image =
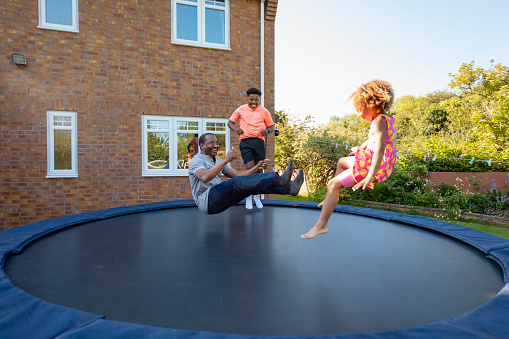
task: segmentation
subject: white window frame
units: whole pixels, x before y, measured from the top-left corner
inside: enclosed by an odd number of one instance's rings
[[[230,50],[230,0],[225,0],[225,7],[211,5],[206,3],[206,0],[199,0],[195,3],[184,0],[172,0],[172,43],[177,44],[216,49]],[[197,41],[192,40],[178,39],[177,36],[177,4],[183,4],[197,7],[197,30],[198,34]],[[212,8],[218,10],[224,10],[225,14],[225,43],[221,44],[206,42],[205,39],[206,33],[205,12],[205,8]]]
[[[79,33],[79,21],[78,0],[72,0],[72,25],[63,25],[51,23],[48,23],[46,19],[46,0],[38,0],[39,14],[39,23],[38,28],[56,30]]]
[[[47,111],[47,178],[65,178],[78,177],[77,143],[77,112],[49,111]],[[72,154],[71,163],[72,169],[68,170],[56,170],[54,161],[54,130],[71,130],[71,148]],[[71,117],[71,126],[54,126],[54,117]]]
[[[191,131],[199,136],[204,133],[209,132],[216,134],[225,134],[225,151],[230,148],[230,130],[227,125],[229,118],[202,118],[180,117],[167,116],[143,115],[142,120],[142,176],[145,177],[168,176],[188,176],[188,169],[183,169],[177,168],[176,161],[178,151],[177,146],[178,139],[177,134],[184,131],[177,131],[177,121],[183,121],[198,122],[198,131]],[[168,121],[170,141],[169,150],[169,168],[165,169],[148,169],[148,139],[147,135],[148,131],[156,131],[167,132],[163,130],[151,130],[147,129],[148,120],[153,120]],[[206,126],[208,122],[217,123],[224,123],[225,127],[225,131],[217,131],[207,130]]]

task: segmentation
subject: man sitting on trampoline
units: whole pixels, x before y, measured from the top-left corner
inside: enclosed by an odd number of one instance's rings
[[[302,170],[300,170],[295,179],[291,180],[293,169],[293,163],[291,159],[287,168],[281,176],[276,172],[258,173],[258,169],[267,169],[268,159],[264,159],[248,170],[238,171],[231,167],[229,163],[239,157],[239,151],[233,148],[227,153],[224,160],[216,157],[219,147],[218,141],[215,135],[211,133],[205,133],[200,136],[199,141],[201,152],[197,154],[191,159],[188,173],[193,197],[199,209],[206,214],[216,214],[224,211],[252,194],[290,194],[296,196],[299,192],[304,180]],[[222,173],[232,179],[222,182],[220,177]]]

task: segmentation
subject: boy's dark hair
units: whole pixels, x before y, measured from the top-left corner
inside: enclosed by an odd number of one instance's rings
[[[204,144],[206,140],[206,137],[209,135],[214,135],[213,133],[207,132],[209,133],[205,133],[200,136],[198,141],[199,143],[199,145]]]
[[[257,88],[249,88],[246,92],[247,96],[248,96],[252,94],[257,94],[259,96],[263,95],[262,94],[262,92]]]

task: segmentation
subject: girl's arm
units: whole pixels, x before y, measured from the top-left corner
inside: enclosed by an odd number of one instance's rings
[[[374,181],[374,176],[378,171],[383,160],[385,149],[385,144],[387,128],[387,123],[385,119],[382,118],[375,120],[375,129],[374,127],[375,142],[376,146],[374,150],[371,166],[367,176],[353,187],[353,190],[357,190],[359,188],[365,189],[370,183]]]
[[[368,138],[362,145],[354,147],[351,148],[351,152],[347,155],[350,156],[355,156],[358,149],[366,150],[369,139]]]

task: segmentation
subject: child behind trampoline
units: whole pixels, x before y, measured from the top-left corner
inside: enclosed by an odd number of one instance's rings
[[[352,148],[352,152],[349,156],[339,159],[337,167],[336,176],[328,182],[326,195],[324,201],[318,205],[322,207],[320,216],[316,224],[306,233],[300,236],[308,240],[329,231],[328,221],[339,200],[339,189],[351,187],[355,190],[368,187],[372,189],[374,183],[383,181],[391,175],[396,161],[396,128],[395,119],[388,113],[394,102],[394,92],[392,86],[387,82],[379,80],[374,80],[360,86],[350,97],[359,117],[371,123],[368,138],[361,146]]]
[[[274,123],[268,110],[260,105],[260,98],[262,94],[260,90],[256,88],[250,88],[246,91],[247,99],[247,103],[237,108],[231,116],[228,122],[228,127],[240,136],[240,147],[241,155],[245,165],[246,170],[249,170],[259,162],[265,159],[265,138],[267,134],[274,131]],[[260,200],[260,195],[253,195],[257,208],[264,207]],[[253,209],[252,197],[250,196],[246,198],[246,209]],[[240,128],[234,125],[240,119]]]

